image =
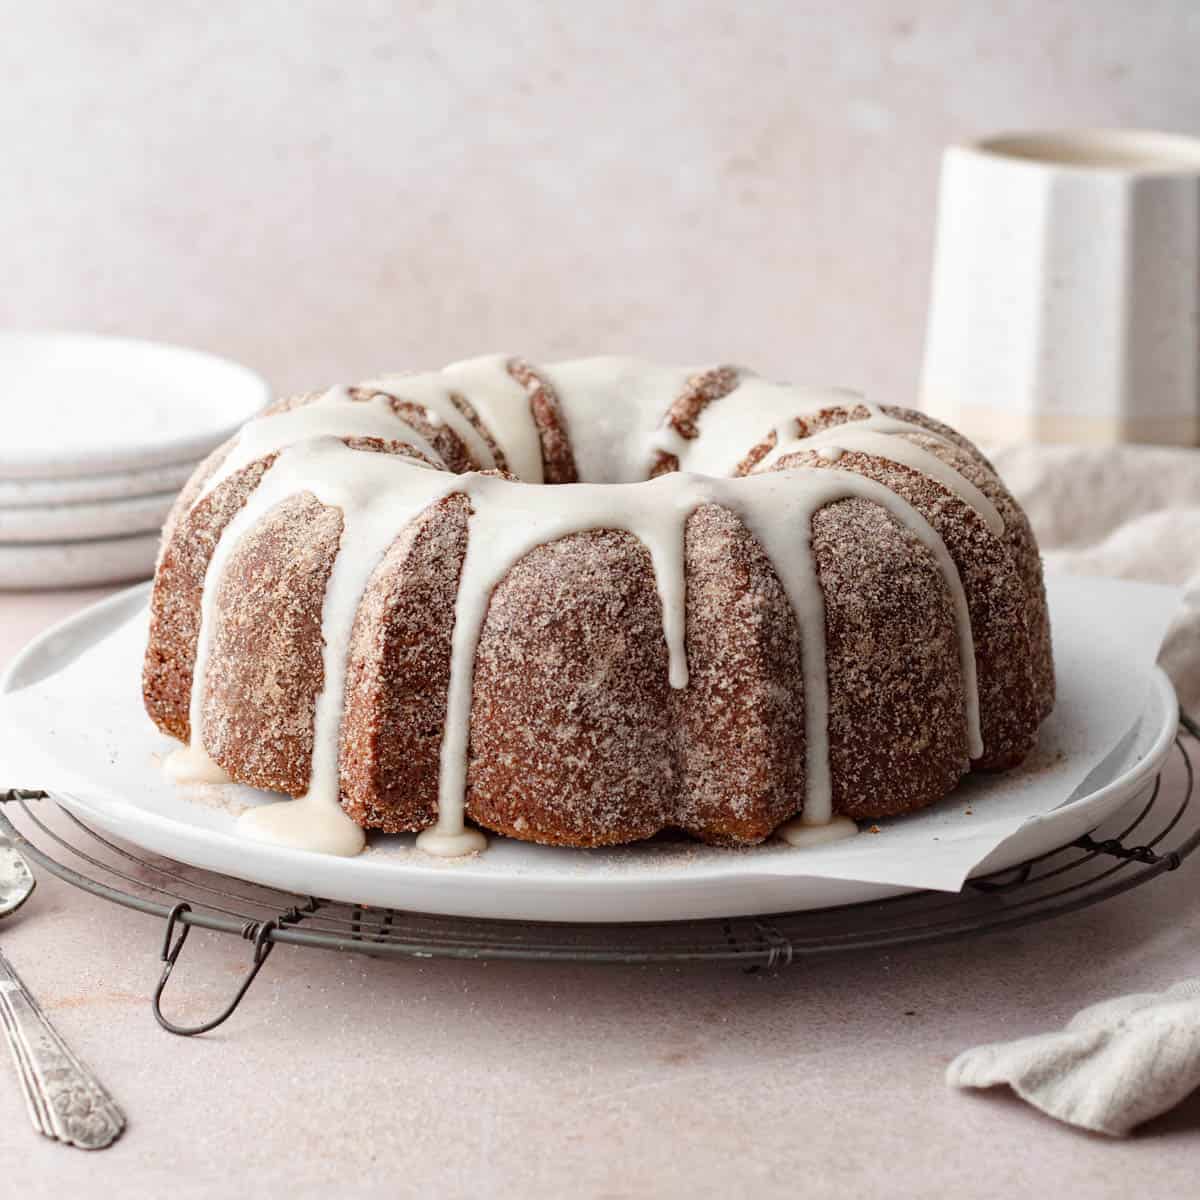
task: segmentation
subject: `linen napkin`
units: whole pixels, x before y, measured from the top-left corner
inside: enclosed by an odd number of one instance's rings
[[[1200,450],[1133,445],[1110,448],[1022,445],[989,450],[990,458],[1029,516],[1049,567],[1082,574],[1101,574],[1184,586],[1182,604],[1166,636],[1158,661],[1172,678],[1184,711],[1200,717]],[[1137,994],[1104,1001],[1082,1010],[1062,1031],[968,1049],[952,1062],[945,1077],[950,1086],[982,1088],[1006,1084],[1033,1106],[1066,1123],[1113,1136],[1125,1136],[1139,1124],[1171,1108],[1200,1085],[1200,978],[1178,983],[1164,992]]]
[[[1159,661],[1171,677],[1184,710],[1193,718],[1200,716],[1200,449],[1132,445],[1098,448],[1062,445],[1022,445],[989,450],[989,457],[1028,514],[1049,567],[1077,574],[1104,575],[1183,586],[1182,605],[1165,639]]]
[[[1187,979],[1160,993],[1135,994],[1094,1004],[1078,1013],[1063,1030],[1009,1042],[980,1046],[960,1054],[947,1069],[947,1081],[951,1086],[984,1088],[1007,1083],[1018,1095],[1042,1111],[1066,1123],[1113,1136],[1127,1136],[1135,1126],[1170,1109],[1200,1086],[1200,979]]]

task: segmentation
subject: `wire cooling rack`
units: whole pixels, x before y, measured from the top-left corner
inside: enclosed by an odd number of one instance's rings
[[[90,827],[41,791],[0,791],[0,829],[35,865],[98,897],[157,917],[164,922],[161,976],[153,996],[153,1013],[165,1030],[187,1036],[209,1031],[231,1016],[276,946],[289,944],[394,957],[639,964],[735,964],[749,970],[781,967],[808,957],[943,941],[1029,924],[1074,912],[1133,889],[1179,867],[1200,843],[1200,812],[1191,804],[1196,780],[1188,746],[1178,739],[1174,749],[1183,762],[1183,782],[1167,794],[1160,775],[1112,820],[1069,844],[998,873],[970,880],[959,894],[921,892],[878,901],[763,917],[638,924],[575,924],[456,918],[354,905],[295,895],[194,868],[123,845]],[[182,1027],[165,1016],[162,1001],[167,982],[193,927],[241,937],[253,945],[247,972],[228,1007],[203,1024]],[[1182,725],[1196,738],[1200,730],[1184,715]]]

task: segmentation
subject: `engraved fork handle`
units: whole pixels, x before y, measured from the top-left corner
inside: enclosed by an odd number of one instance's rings
[[[117,1140],[126,1125],[124,1115],[103,1086],[79,1060],[55,1030],[5,957],[0,951],[0,1025],[6,1035],[34,1128],[46,1136],[83,1149],[102,1149]]]

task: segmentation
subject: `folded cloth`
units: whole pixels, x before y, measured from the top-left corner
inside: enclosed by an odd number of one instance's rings
[[[1200,979],[1190,979],[1159,993],[1136,994],[1098,1003],[1079,1012],[1063,1031],[1029,1037],[1018,1041],[980,1046],[962,1053],[948,1067],[946,1079],[950,1086],[984,1088],[1006,1083],[1026,1101],[1058,1120],[1112,1136],[1125,1136],[1138,1125],[1170,1109],[1200,1085]]]
[[[990,458],[1029,516],[1049,567],[1077,574],[1107,575],[1182,586],[1184,591],[1179,612],[1166,637],[1158,661],[1172,678],[1182,706],[1193,718],[1200,718],[1200,449],[1132,445],[1096,448],[1064,445],[1021,445],[989,449]]]
[[[1200,719],[1200,449],[1128,445],[1097,448],[1062,445],[1022,445],[989,449],[989,456],[1027,513],[1049,567],[1078,574],[1107,575],[1182,586],[1181,606],[1160,651],[1159,662],[1171,677],[1185,712]],[[1082,1010],[1063,1031],[966,1050],[947,1069],[949,1085],[984,1088],[1007,1083],[1021,1097],[1058,1120],[1113,1136],[1126,1136],[1135,1126],[1171,1108],[1200,1085],[1200,980],[1187,980],[1162,993],[1138,994],[1109,1000]]]

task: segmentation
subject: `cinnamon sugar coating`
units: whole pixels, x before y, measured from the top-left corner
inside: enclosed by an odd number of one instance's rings
[[[778,443],[778,434],[776,430],[770,430],[766,437],[754,446],[737,465],[734,472],[735,476],[741,477],[749,474],[774,450]],[[656,467],[663,466],[663,458],[672,456],[664,456],[660,456],[660,460]],[[797,420],[796,425],[798,437],[799,422]],[[678,469],[677,459],[675,467],[667,469]]]
[[[370,580],[357,614],[351,637],[339,755],[343,807],[362,827],[393,832],[418,831],[436,822],[439,758],[449,685],[455,600],[468,538],[469,500],[459,493],[433,505],[402,529]]]
[[[699,434],[698,421],[703,412],[712,404],[733,392],[737,387],[740,380],[740,373],[736,367],[722,366],[695,375],[689,380],[684,391],[672,404],[667,414],[666,423],[685,439],[694,440]]]
[[[356,436],[342,439],[345,445],[354,450],[389,454],[404,458],[414,459],[436,469],[444,469],[411,444],[372,436]]]
[[[830,766],[834,812],[856,819],[882,818],[920,809],[949,792],[969,768],[964,691],[954,613],[946,583],[930,551],[881,506],[857,498],[839,501],[818,511],[813,518],[813,545],[826,605],[826,659],[828,666]]]
[[[673,697],[677,712],[680,791],[668,823],[708,842],[736,845],[760,841],[801,809],[805,778],[805,708],[800,631],[786,595],[766,554],[735,513],[712,504],[700,506],[687,521],[685,542],[688,687]]]
[[[541,444],[545,484],[579,482],[579,475],[557,395],[552,385],[534,368],[522,359],[512,359],[507,368],[511,377],[524,387],[530,398],[530,410]]]
[[[506,456],[491,431],[482,420],[474,407],[466,397],[459,392],[451,392],[449,398],[455,409],[465,417],[487,446],[492,456],[496,469],[502,472],[509,473],[509,466]]]
[[[352,399],[363,402],[382,397],[398,418],[407,425],[435,451],[447,468],[457,474],[478,469],[483,465],[476,461],[458,433],[448,425],[435,419],[428,409],[405,399],[400,395],[368,387],[355,387],[348,390]],[[395,383],[398,391],[403,385],[402,378]]]
[[[941,483],[907,466],[851,450],[831,464],[812,450],[779,459],[776,469],[799,465],[820,470],[848,470],[884,484],[923,515],[943,541],[959,573],[968,606],[973,632],[983,744],[979,766],[998,767],[1021,761],[1036,737],[1040,703],[1034,686],[1032,642],[1025,613],[1028,593],[1005,542],[990,532],[980,516]]]
[[[160,560],[164,547],[171,542],[179,524],[193,508],[205,487],[221,468],[233,448],[236,437],[220,445],[201,462],[178,495],[169,512],[163,527],[159,553]]]
[[[721,366],[692,376],[680,396],[675,399],[665,415],[664,423],[685,439],[694,440],[698,435],[698,420],[703,411],[716,401],[732,393],[740,381],[740,373],[736,367]],[[677,456],[664,451],[659,451],[650,472],[652,478],[679,470],[679,460]],[[769,447],[753,460],[757,461],[771,448]]]
[[[1055,681],[1048,607],[1046,603],[1042,560],[1027,515],[998,477],[988,459],[971,442],[949,426],[921,412],[897,406],[883,406],[883,412],[912,424],[926,427],[936,438],[911,438],[932,453],[951,463],[995,505],[1004,521],[1004,538],[1023,581],[1028,602],[1026,620],[1033,660],[1034,689],[1038,702],[1039,721],[1052,711],[1055,698]],[[963,453],[956,457],[937,438],[952,442]]]
[[[474,821],[495,831],[555,844],[600,845],[626,841],[675,826],[712,842],[734,845],[760,841],[799,808],[804,779],[804,733],[799,633],[787,599],[764,553],[734,514],[707,504],[690,517],[687,528],[689,688],[677,693],[666,682],[666,644],[646,634],[661,628],[661,610],[648,553],[631,535],[609,531],[572,535],[539,548],[517,563],[493,595],[476,658],[467,808]],[[436,778],[450,662],[453,600],[467,542],[467,498],[453,495],[420,517],[399,537],[367,590],[354,633],[342,742],[343,806],[361,825],[395,832],[425,828],[436,820]],[[578,777],[563,774],[563,760],[578,764]]]
[[[487,829],[532,841],[583,847],[625,843],[674,827],[716,845],[755,844],[802,810],[806,791],[806,702],[800,629],[774,565],[736,512],[703,502],[684,523],[686,688],[672,689],[657,581],[648,548],[624,529],[586,529],[540,545],[515,561],[490,596],[474,659],[465,796],[467,817]],[[970,761],[957,621],[950,591],[932,552],[884,507],[862,497],[833,501],[817,511],[807,532],[824,601],[829,706],[828,747],[834,812],[862,821],[914,811],[942,799],[968,770],[1010,767],[1025,756],[1054,700],[1054,675],[1040,559],[1027,520],[977,448],[923,414],[887,406],[883,411],[915,426],[900,435],[951,466],[990,500],[1005,522],[999,535],[948,486],[907,465],[847,447],[833,463],[809,448],[787,453],[769,468],[846,472],[880,482],[920,513],[942,540],[962,582],[974,643],[984,753]],[[453,492],[401,521],[362,596],[351,633],[338,758],[342,806],[364,828],[404,833],[435,825],[457,596],[472,537],[468,495]],[[205,747],[235,780],[299,796],[310,784],[316,702],[323,688],[322,605],[344,529],[341,511],[300,492],[269,511],[235,546],[217,590],[210,660],[202,698]],[[167,524],[152,601],[144,688],[148,712],[164,731],[186,741],[205,575],[219,539],[271,468],[274,455],[238,471],[198,500],[228,455],[228,445],[211,456],[187,487]],[[577,464],[559,396],[535,367],[515,358],[504,369],[525,389],[548,484],[578,481]],[[662,421],[688,442],[703,434],[706,409],[737,400],[738,370],[723,366],[692,376]],[[388,391],[389,406],[456,474],[479,470],[464,439],[434,413]],[[795,415],[795,436],[804,437],[872,415],[852,402]],[[753,474],[776,447],[776,428],[750,431],[735,474]],[[421,459],[425,469],[443,469],[403,439],[349,438],[351,449]],[[450,399],[507,471],[498,442],[466,395]],[[678,459],[663,453],[651,474],[678,469]],[[279,412],[313,402],[312,393],[273,406]],[[359,401],[382,393],[352,388]]]
[[[172,515],[166,527],[150,603],[150,636],[143,668],[143,696],[148,713],[162,731],[185,742],[191,737],[190,701],[201,618],[201,600],[208,567],[222,533],[244,505],[273,462],[274,456],[249,465],[221,483],[215,490],[190,509]],[[211,472],[207,463],[197,473],[205,478],[193,489],[196,496]]]
[[[676,790],[672,704],[659,604],[649,553],[632,534],[605,530],[574,534],[539,546],[517,562],[494,590],[476,655],[467,782],[467,814],[485,828],[548,844],[607,845],[648,837],[662,827],[662,812]]]
[[[321,504],[311,493],[300,493],[277,504],[241,538],[228,561],[217,591],[209,666],[205,674],[202,712],[205,749],[232,778],[244,783],[297,796],[308,791],[316,700],[324,685],[322,619],[325,589],[333,566],[343,525],[341,510]]]

